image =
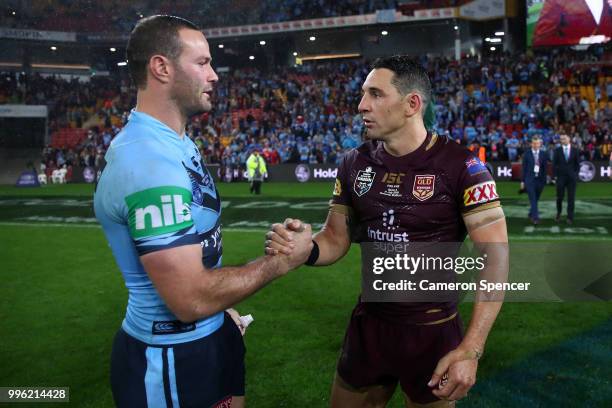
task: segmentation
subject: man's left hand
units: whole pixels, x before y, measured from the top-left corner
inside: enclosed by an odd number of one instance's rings
[[[458,400],[465,397],[470,389],[475,384],[479,353],[475,350],[471,349],[467,349],[459,347],[445,355],[439,362],[435,369],[428,386],[433,388],[432,393],[437,397],[441,399],[452,401]]]
[[[246,329],[243,325],[240,319],[240,315],[235,309],[231,308],[227,309],[226,310],[226,311],[232,319],[237,326],[240,331],[241,335],[244,336]]]

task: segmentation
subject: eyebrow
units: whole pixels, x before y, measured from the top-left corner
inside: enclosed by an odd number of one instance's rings
[[[371,86],[373,87],[362,88],[362,92],[370,91],[377,91],[383,93],[385,92],[381,89],[376,87]]]

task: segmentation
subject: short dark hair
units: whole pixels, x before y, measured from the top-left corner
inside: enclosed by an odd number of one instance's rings
[[[410,57],[405,55],[396,55],[388,57],[380,58],[373,63],[372,69],[379,69],[383,68],[391,70],[394,74],[391,81],[401,95],[403,96],[412,91],[416,91],[420,93],[423,99],[423,113],[431,98],[431,83],[425,69],[420,64]]]
[[[147,67],[152,56],[157,55],[162,55],[175,62],[182,52],[182,45],[178,34],[180,29],[186,28],[201,31],[195,24],[185,19],[179,17],[167,15],[154,15],[142,19],[138,21],[131,33],[127,45],[126,55],[129,72],[133,82],[140,89],[146,88],[147,78]]]

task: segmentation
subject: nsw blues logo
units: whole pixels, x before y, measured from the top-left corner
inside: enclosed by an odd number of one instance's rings
[[[216,223],[220,209],[220,201],[211,176],[205,168],[201,166],[196,170],[183,163],[183,165],[190,179],[192,194],[192,199],[191,210],[193,221],[199,233],[209,231]],[[215,216],[211,216],[210,210],[218,214]]]
[[[355,179],[354,184],[354,190],[356,194],[360,197],[367,193],[371,188],[373,184],[375,179],[376,173],[372,171],[372,167],[366,167],[366,170],[359,170]]]
[[[182,163],[189,177],[192,186],[193,202],[199,205],[203,205],[206,200],[205,194],[207,193],[216,199],[216,190],[211,176],[204,166],[202,166],[196,157],[192,157],[191,161],[195,168],[195,170],[184,163]]]

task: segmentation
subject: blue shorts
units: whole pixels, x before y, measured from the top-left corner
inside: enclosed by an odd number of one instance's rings
[[[135,408],[222,407],[230,405],[232,396],[243,396],[245,389],[245,368],[244,364],[245,346],[239,330],[231,318],[226,313],[223,325],[215,332],[203,338],[190,342],[164,346],[149,345],[130,336],[121,329],[116,334],[113,345],[111,361],[111,385],[115,405],[120,408],[126,407]]]

